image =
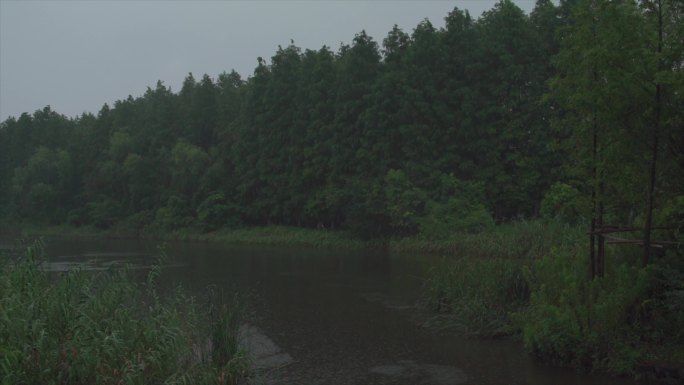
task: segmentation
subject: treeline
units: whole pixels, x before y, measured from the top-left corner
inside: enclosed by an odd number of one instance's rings
[[[269,61],[260,58],[252,76],[245,80],[234,72],[198,79],[188,74],[178,94],[159,82],[140,97],[130,97],[102,107],[97,115],[85,114],[71,120],[47,108],[4,121],[0,127],[0,217],[34,222],[166,230],[188,227],[210,230],[226,226],[277,224],[348,229],[365,236],[412,235],[439,236],[454,229],[476,231],[499,221],[540,215],[561,215],[571,220],[590,214],[592,192],[607,214],[624,223],[644,223],[651,195],[657,219],[684,213],[684,43],[682,0],[629,1],[565,0],[556,5],[548,0],[540,0],[528,16],[510,0],[502,0],[477,20],[457,8],[446,16],[444,28],[438,29],[425,19],[410,34],[394,27],[379,44],[363,31],[337,49],[303,50],[293,44],[279,49]]]

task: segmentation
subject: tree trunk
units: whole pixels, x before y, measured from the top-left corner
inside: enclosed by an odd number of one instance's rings
[[[596,256],[596,248],[595,244],[596,234],[595,234],[597,222],[597,181],[598,177],[597,172],[597,144],[598,140],[597,135],[597,122],[596,111],[594,111],[592,130],[592,174],[593,180],[591,197],[592,203],[592,213],[590,237],[590,265],[591,273],[590,275],[592,280],[595,278],[597,269]],[[593,74],[596,78],[596,73]]]
[[[596,266],[597,268],[597,274],[599,277],[603,277],[605,272],[605,239],[603,234],[598,234],[598,245]],[[604,206],[603,197],[604,193],[605,185],[604,181],[603,168],[599,172],[599,176],[600,180],[599,183],[598,199],[598,204],[597,227],[603,228],[603,222]]]
[[[651,155],[649,171],[649,180],[646,219],[644,229],[644,252],[642,258],[642,264],[644,267],[649,263],[651,248],[651,243],[652,221],[655,192],[659,139],[661,107],[661,98],[662,88],[660,83],[656,83],[654,127],[652,132]],[[657,71],[661,69],[661,59],[663,31],[662,2],[657,0],[658,24]]]

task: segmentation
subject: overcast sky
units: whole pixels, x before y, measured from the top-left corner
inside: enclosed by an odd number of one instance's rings
[[[336,51],[341,42],[350,43],[356,33],[364,30],[380,43],[395,23],[409,34],[422,19],[427,18],[437,27],[443,27],[443,19],[455,6],[469,10],[474,18],[495,4],[494,0],[442,1],[127,1],[34,1],[0,0],[0,121],[50,105],[57,112],[73,117],[85,111],[97,113],[103,104],[143,94],[148,86],[153,87],[160,79],[176,93],[185,77],[191,71],[197,80],[206,72],[213,78],[222,72],[234,69],[246,79],[254,70],[259,56],[269,60],[279,45],[287,46],[292,38],[300,48],[320,49],[324,44]],[[515,0],[527,14],[534,7],[534,0]]]

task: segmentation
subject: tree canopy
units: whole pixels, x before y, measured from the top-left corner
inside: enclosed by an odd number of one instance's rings
[[[474,231],[501,221],[539,215],[544,200],[543,215],[561,215],[571,203],[577,215],[590,216],[591,208],[581,202],[593,193],[608,220],[638,225],[660,221],[682,221],[684,210],[684,4],[681,0],[621,1],[580,0],[555,2],[540,0],[528,16],[510,0],[502,0],[477,20],[458,8],[446,15],[443,29],[425,19],[408,33],[395,26],[379,43],[362,31],[337,49],[303,50],[294,44],[279,48],[268,61],[260,57],[253,74],[244,80],[235,71],[197,79],[189,73],[177,94],[160,82],[141,95],[103,106],[99,113],[67,118],[47,108],[0,123],[0,217],[77,225],[173,228],[193,226],[208,230],[223,226],[278,224],[347,229],[366,237],[423,234],[431,237],[453,229]],[[553,194],[575,197],[570,204]]]

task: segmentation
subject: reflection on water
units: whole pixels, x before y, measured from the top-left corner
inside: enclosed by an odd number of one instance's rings
[[[392,256],[382,252],[346,252],[284,248],[235,246],[212,243],[172,243],[165,248],[170,261],[162,276],[169,283],[178,283],[197,292],[211,284],[227,292],[238,291],[249,294],[249,304],[253,314],[243,332],[264,370],[258,380],[262,383],[288,384],[457,384],[505,385],[520,384],[538,385],[555,384],[635,384],[629,380],[585,375],[571,370],[542,366],[526,355],[517,341],[475,340],[440,333],[422,328],[420,310],[416,307],[427,270],[435,261],[431,258],[406,255]],[[122,263],[139,268],[150,266],[156,254],[156,245],[150,241],[47,240],[50,269],[62,271],[82,262],[90,269],[106,269]]]
[[[52,256],[40,266],[42,270],[52,272],[63,272],[76,269],[88,271],[102,271],[120,267],[125,267],[129,269],[147,269],[152,260],[151,256],[143,253],[131,252],[93,252],[68,255],[60,255]]]

